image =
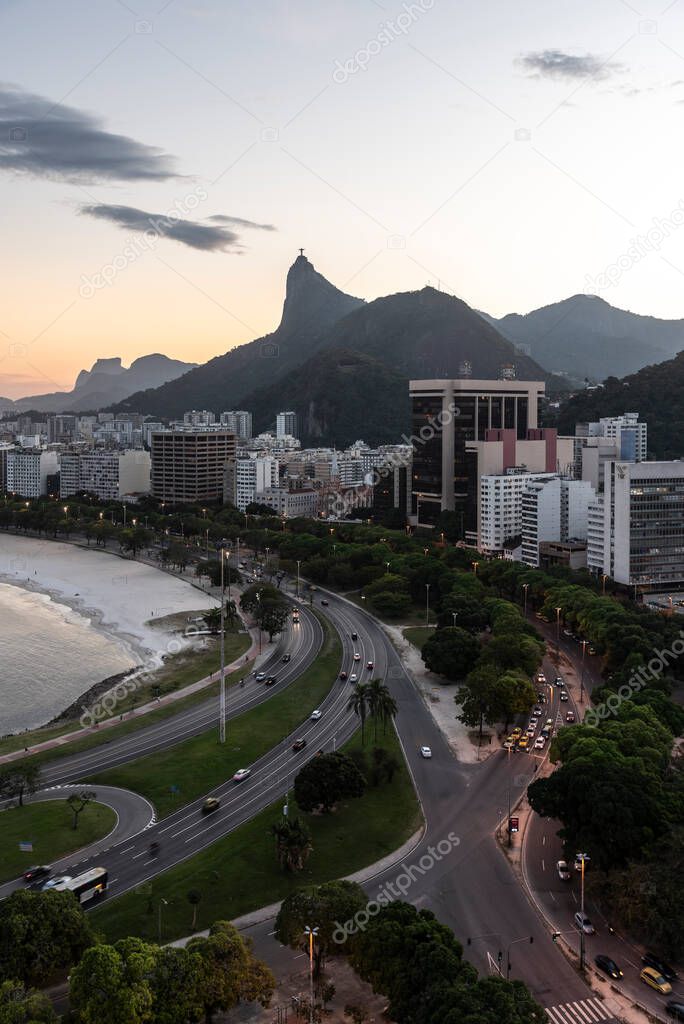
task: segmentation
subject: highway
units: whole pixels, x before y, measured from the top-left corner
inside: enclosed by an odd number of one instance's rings
[[[341,669],[370,677],[365,663],[374,662],[372,675],[385,679],[398,703],[396,726],[422,805],[426,823],[425,833],[403,867],[387,870],[365,886],[371,899],[385,886],[394,895],[433,910],[464,944],[467,956],[486,974],[502,952],[504,975],[510,963],[510,977],[525,980],[536,999],[549,1009],[554,1024],[613,1020],[556,948],[537,911],[533,908],[493,835],[507,805],[509,787],[513,803],[533,776],[534,758],[522,752],[511,757],[500,751],[478,765],[462,765],[455,758],[384,631],[372,617],[346,599],[327,592],[325,613],[341,636],[343,652]],[[78,864],[79,872],[98,863],[109,869],[111,896],[120,895],[189,858],[241,825],[288,791],[303,763],[321,750],[330,751],[343,744],[356,730],[359,721],[347,709],[350,683],[331,678],[331,689],[320,707],[322,718],[307,721],[251,766],[251,775],[239,785],[227,780],[210,793],[221,800],[220,810],[206,817],[201,812],[204,796],[152,825],[142,833]],[[201,732],[216,718],[216,699],[125,738],[46,767],[46,779],[71,782]],[[297,657],[286,668],[294,676],[315,657],[318,647],[315,617],[303,610]],[[275,947],[268,923],[253,930],[259,954],[269,961],[288,955]],[[233,691],[232,715],[266,695],[251,682],[244,693]],[[280,679],[275,690],[287,682],[279,648],[268,662]],[[305,750],[294,754],[292,744],[299,736],[308,739]],[[418,751],[423,744],[432,747],[432,759],[423,759]],[[160,843],[159,856],[150,856],[150,842]],[[452,848],[445,856],[439,853],[447,844]],[[359,641],[351,641],[351,632],[358,632]]]

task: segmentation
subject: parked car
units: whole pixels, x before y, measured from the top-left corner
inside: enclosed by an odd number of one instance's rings
[[[421,746],[420,751],[421,756],[426,759],[432,758],[432,752],[430,746]]]
[[[566,628],[563,631],[564,636],[569,637],[573,637],[573,635],[572,630]]]
[[[571,873],[568,866],[567,862],[564,860],[559,860],[556,865],[557,872],[560,879],[564,881],[567,881],[571,879]]]
[[[245,768],[247,769],[239,769],[233,776],[233,781],[237,783],[242,781],[246,778],[251,774],[251,769]]]
[[[52,871],[52,867],[49,865],[40,865],[29,868],[25,871],[23,875],[24,882],[32,882],[49,877]]]
[[[595,934],[595,929],[587,914],[581,911],[577,911],[574,916],[575,926],[587,935],[591,935]]]
[[[319,709],[315,709],[310,716],[310,720],[315,721],[319,720],[322,716],[322,712]]]
[[[671,1001],[666,1004],[666,1012],[668,1016],[677,1021],[684,1021],[684,1002],[680,1001]]]
[[[647,965],[640,973],[640,979],[647,985],[662,994],[667,994],[671,993],[672,989],[670,982],[666,980],[664,976],[660,974],[658,970]]]
[[[623,972],[612,958],[602,954],[600,954],[595,957],[595,963],[598,968],[614,979],[619,979],[623,977]]]
[[[590,655],[596,655],[597,652],[594,646],[590,645],[587,648],[587,653]]]
[[[220,799],[213,797],[209,797],[204,802],[201,808],[201,813],[204,815],[212,813],[218,810],[220,806]]]
[[[307,740],[304,738],[300,738],[295,741],[292,746],[292,751],[297,752],[305,748],[307,744]]]
[[[641,958],[643,966],[652,967],[668,981],[672,982],[677,979],[678,975],[676,971],[666,962],[661,958],[651,952],[647,951]]]

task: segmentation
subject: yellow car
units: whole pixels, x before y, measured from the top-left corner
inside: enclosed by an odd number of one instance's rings
[[[528,748],[530,741],[530,737],[527,735],[521,737],[518,741],[518,749],[522,750],[526,750]]]
[[[641,980],[650,987],[662,994],[669,994],[673,990],[671,985],[654,967],[645,967],[640,974]]]
[[[522,735],[522,729],[519,727],[517,727],[512,730],[511,734],[510,734],[512,738],[517,739]]]

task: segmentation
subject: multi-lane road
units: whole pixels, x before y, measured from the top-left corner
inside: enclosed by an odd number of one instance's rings
[[[329,592],[324,612],[341,637],[343,653],[340,670],[370,678],[366,663],[374,662],[372,675],[386,680],[398,704],[396,727],[423,809],[426,827],[418,844],[401,866],[386,869],[365,885],[371,899],[382,890],[433,910],[465,944],[467,956],[485,973],[501,960],[504,975],[524,980],[555,1024],[571,1024],[613,1019],[553,944],[548,929],[527,898],[493,835],[510,798],[515,802],[533,776],[535,757],[523,753],[508,757],[501,751],[476,766],[458,763],[385,632],[375,620],[351,602]],[[347,707],[351,686],[335,677],[320,708],[322,715],[316,722],[309,719],[251,766],[251,775],[241,783],[227,782],[135,835],[71,866],[80,872],[97,863],[109,869],[111,897],[122,894],[192,856],[240,826],[273,801],[286,795],[303,763],[320,749],[329,751],[346,742],[359,723]],[[169,746],[216,724],[218,702],[213,698],[133,734],[47,765],[43,773],[48,785],[85,780],[97,772]],[[277,674],[276,692],[315,659],[323,639],[319,620],[303,606],[299,626],[291,626],[286,642],[291,661],[283,664],[284,642],[275,650],[262,670]],[[234,717],[269,694],[251,679],[243,689],[231,689],[227,712]],[[276,950],[267,923],[254,930],[258,951],[267,958]],[[207,794],[221,799],[219,811],[204,817],[200,810]],[[300,736],[308,740],[305,750],[294,754],[291,743]],[[419,756],[423,744],[432,748],[431,760]],[[152,842],[159,843],[159,854],[150,856]]]

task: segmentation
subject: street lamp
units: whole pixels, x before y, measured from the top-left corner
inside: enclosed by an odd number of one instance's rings
[[[297,559],[296,565],[297,563],[297,572],[296,595],[299,599],[300,591],[300,569],[301,561]]]
[[[589,642],[585,639],[581,640],[582,646],[581,674],[580,693],[580,702],[583,703],[584,701],[584,683],[585,661],[585,657],[586,647]]]
[[[318,927],[311,928],[310,926],[305,926],[304,933],[308,938],[309,952],[310,999],[309,1014],[310,1024],[313,1024],[314,1020],[314,941],[319,931]]]
[[[605,596],[606,590],[606,581],[608,577],[608,574],[604,573],[603,573],[601,577],[602,581],[602,595]]]
[[[560,615],[562,608],[557,606],[555,609],[557,617],[556,626],[557,624],[556,649],[556,659],[558,666],[560,663],[560,647],[559,649],[560,641]]]
[[[160,945],[162,941],[162,907],[168,905],[168,901],[161,897],[158,908],[158,938]]]
[[[456,625],[456,621],[459,613],[451,611],[452,619],[452,623],[454,628]]]
[[[426,627],[430,626],[429,625],[429,594],[431,583],[425,583],[426,591]]]
[[[522,587],[524,595],[524,617],[527,618],[527,603],[529,584],[527,583],[523,583]]]
[[[591,859],[587,853],[577,853],[575,859],[581,863],[581,908],[582,922],[584,919],[584,891],[585,869],[585,863]],[[580,928],[580,970],[583,970],[585,966],[585,934],[582,925]]]
[[[388,561],[384,564],[386,564],[386,569],[388,575],[389,573],[391,563]]]
[[[477,570],[479,563],[478,561],[474,561],[470,564],[472,565],[474,574],[477,575]]]

